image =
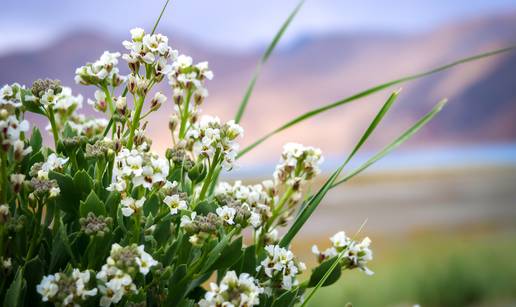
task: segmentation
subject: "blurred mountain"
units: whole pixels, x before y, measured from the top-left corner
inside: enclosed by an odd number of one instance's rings
[[[386,33],[338,33],[303,37],[296,42],[277,51],[263,70],[242,123],[246,131],[244,145],[297,115],[316,107],[335,101],[382,82],[430,69],[466,56],[516,44],[516,12],[506,14],[459,21],[427,32],[409,35]],[[398,134],[442,98],[447,96],[450,101],[446,109],[408,145],[413,147],[498,142],[512,142],[516,140],[516,52],[511,52],[468,64],[404,85],[401,98],[368,146],[374,148],[381,146]],[[97,32],[83,31],[71,33],[40,50],[22,51],[0,56],[0,84],[16,82],[29,85],[36,79],[44,77],[57,78],[87,96],[92,95],[92,89],[76,86],[73,81],[75,68],[97,58],[105,50],[124,52],[120,42],[125,38],[111,37]],[[281,145],[287,141],[296,141],[321,147],[328,155],[335,156],[351,148],[389,94],[385,91],[319,116],[268,141],[255,151],[253,159],[269,161],[279,156]],[[184,53],[192,55],[196,61],[208,60],[216,78],[208,84],[210,96],[204,107],[205,112],[228,120],[233,116],[262,51],[237,52],[230,50],[214,49],[162,28],[169,37],[171,45]],[[161,112],[157,113],[148,128],[157,149],[162,151],[169,143],[168,132],[163,133],[172,107],[168,106]],[[31,118],[36,124],[39,119]]]

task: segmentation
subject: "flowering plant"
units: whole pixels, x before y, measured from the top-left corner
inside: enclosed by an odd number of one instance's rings
[[[132,37],[123,43],[125,54],[105,51],[96,61],[77,68],[75,79],[78,84],[96,87],[94,98],[86,102],[109,119],[89,118],[79,114],[83,99],[56,80],[36,80],[31,87],[15,84],[3,86],[0,91],[0,276],[0,298],[6,306],[53,304],[59,306],[99,305],[234,306],[288,306],[306,304],[319,287],[330,285],[339,279],[342,270],[358,269],[373,274],[366,264],[373,259],[369,238],[358,241],[340,231],[331,238],[332,246],[322,252],[312,247],[319,265],[311,270],[289,250],[292,240],[331,188],[350,179],[402,143],[440,111],[441,103],[392,143],[357,169],[342,177],[340,173],[373,131],[396,99],[398,91],[391,95],[349,156],[316,193],[308,196],[306,187],[319,173],[323,158],[320,149],[292,143],[286,144],[272,178],[257,184],[219,182],[219,173],[233,169],[238,158],[272,135],[309,117],[387,87],[382,85],[299,117],[239,152],[239,143],[244,131],[239,124],[257,75],[252,82],[235,120],[224,122],[217,118],[201,114],[200,108],[208,96],[206,85],[214,76],[206,62],[194,63],[192,58],[170,48],[167,36],[136,28],[130,31]],[[145,136],[146,119],[168,101],[175,106],[168,125],[173,144],[163,157],[151,150],[152,141]],[[25,115],[30,112],[47,117],[54,147],[45,147],[40,132],[35,126],[29,134],[30,125]],[[280,31],[262,60],[266,61],[275,44],[299,7],[298,6]],[[156,84],[169,82],[171,95],[155,91]],[[117,66],[123,61],[131,68],[128,76],[121,75]],[[410,77],[387,84],[401,83],[414,77]]]

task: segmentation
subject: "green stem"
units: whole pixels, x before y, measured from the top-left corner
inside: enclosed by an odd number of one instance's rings
[[[185,135],[186,131],[186,124],[188,119],[189,107],[189,102],[191,98],[192,92],[190,89],[187,93],[187,95],[183,104],[183,112],[181,115],[181,123],[179,133],[179,139],[183,139]]]
[[[7,193],[9,186],[7,170],[7,157],[6,152],[1,149],[0,148],[1,168],[0,167],[1,175],[1,185],[2,183],[1,189],[2,187],[1,196],[1,203],[3,204],[7,202]]]
[[[108,102],[108,106],[111,114],[112,116],[114,113],[115,108],[113,102],[111,94],[106,85],[103,84],[101,87],[103,91],[106,96],[106,101]]]
[[[213,160],[210,166],[207,176],[204,180],[202,188],[198,199],[200,200],[204,199],[206,193],[211,183],[212,178],[219,161],[220,151],[220,149],[217,149],[213,158]]]
[[[58,146],[59,136],[55,120],[54,112],[51,106],[47,109],[48,111],[48,119],[49,119],[53,135],[55,148],[55,149],[57,153]]]
[[[134,138],[135,130],[140,127],[139,126],[140,117],[143,106],[144,98],[144,96],[140,96],[136,103],[134,116],[131,124],[129,137],[127,145],[128,149],[132,149],[132,147],[134,142]]]

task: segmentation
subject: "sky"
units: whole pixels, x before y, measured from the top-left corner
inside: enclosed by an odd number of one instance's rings
[[[454,20],[511,10],[516,10],[516,0],[434,0],[430,1],[416,0],[364,0],[358,1],[336,0],[308,0],[286,34],[283,43],[287,44],[295,39],[309,34],[348,31],[381,31],[404,32],[424,31]],[[116,35],[122,35],[135,26],[151,28],[164,2],[160,0],[89,0],[85,1],[59,0],[2,0],[0,12],[0,54],[25,48],[34,48],[51,42],[67,32],[79,29],[93,29],[100,30]],[[170,32],[176,31],[184,35],[188,35],[201,42],[218,48],[241,49],[255,48],[268,42],[297,3],[297,0],[172,0],[159,27]]]

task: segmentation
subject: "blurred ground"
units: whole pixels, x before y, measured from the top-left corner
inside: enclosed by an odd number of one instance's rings
[[[371,278],[360,272],[345,272],[339,283],[321,291],[314,299],[311,306],[343,306],[349,301],[355,306],[410,306],[417,304],[424,306],[516,306],[516,176],[516,167],[477,167],[445,169],[429,171],[379,172],[366,174],[332,191],[297,238],[294,247],[295,254],[312,266],[316,262],[310,251],[311,245],[316,243],[322,248],[327,247],[329,242],[327,238],[339,230],[344,230],[352,236],[366,218],[368,222],[358,237],[368,236],[373,240],[374,260],[370,267],[377,273]]]

